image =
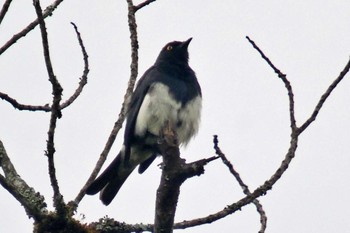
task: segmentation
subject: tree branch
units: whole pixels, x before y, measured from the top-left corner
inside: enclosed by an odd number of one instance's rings
[[[147,0],[141,3],[136,6],[134,6],[134,10],[135,12],[148,5],[151,3],[157,1],[155,0]]]
[[[221,150],[218,145],[218,136],[214,134],[214,141],[213,139],[214,144],[214,148],[217,155],[221,158],[223,162],[228,168],[232,175],[234,176],[241,187],[243,191],[243,193],[247,195],[251,195],[251,193],[248,187],[243,181],[241,178],[239,173],[235,170],[233,166],[222,151]],[[266,229],[267,221],[267,217],[262,205],[260,203],[258,199],[255,199],[253,202],[260,216],[261,229],[260,227],[259,233],[264,233]]]
[[[128,100],[126,106],[123,105],[121,112],[125,111],[125,116],[128,109],[128,105],[132,95],[135,84],[138,74],[138,50],[139,46],[138,43],[137,26],[135,14],[135,8],[133,4],[132,0],[127,0],[128,8],[128,24],[130,33],[131,49],[131,59],[130,72],[130,76],[128,85],[125,96],[124,95],[124,100]],[[125,162],[129,160],[129,153],[126,152]]]
[[[8,102],[16,109],[20,110],[37,111],[43,111],[47,112],[51,111],[51,107],[48,104],[41,106],[27,105],[19,103],[17,100],[11,97],[4,93],[0,92],[0,99],[2,99]]]
[[[292,130],[296,130],[296,123],[294,109],[294,96],[293,92],[292,87],[289,81],[286,77],[286,74],[282,73],[270,60],[263,52],[255,43],[255,42],[251,40],[247,35],[246,38],[252,45],[260,54],[262,57],[269,65],[283,82],[284,83],[288,93],[289,99],[289,106],[290,118],[291,126]]]
[[[154,233],[169,233],[173,232],[173,228],[174,220],[178,199],[180,192],[180,185],[184,182],[186,178],[181,173],[181,169],[185,162],[180,158],[180,154],[179,149],[177,145],[173,146],[167,145],[166,143],[159,146],[161,149],[162,158],[163,158],[162,172],[160,184],[157,190],[155,213],[154,229]]]
[[[75,91],[73,95],[60,105],[59,109],[61,110],[67,107],[75,101],[81,93],[84,87],[87,83],[87,76],[89,72],[89,68],[88,55],[85,48],[80,32],[78,30],[77,26],[72,22],[71,22],[77,35],[78,40],[82,51],[84,63],[84,69],[82,77],[81,76],[80,81],[78,87]]]
[[[133,91],[138,73],[138,51],[137,26],[135,16],[134,6],[131,0],[127,0],[128,6],[128,18],[130,34],[131,44],[131,63],[130,68],[131,72],[126,92],[124,96],[124,100],[117,120],[114,124],[114,126],[110,134],[103,150],[99,157],[94,169],[90,176],[72,203],[69,204],[76,207],[85,195],[85,192],[90,183],[96,178],[104,163],[115,140],[118,133],[121,128],[126,116],[128,109],[129,102]]]
[[[163,132],[164,139],[158,146],[163,159],[161,181],[157,190],[155,214],[154,233],[169,233],[173,232],[174,219],[181,185],[189,178],[200,175],[204,173],[204,166],[208,163],[218,158],[214,156],[208,159],[204,159],[187,164],[184,159],[180,159],[180,152],[177,143],[172,142],[177,142],[176,133],[168,127]]]
[[[124,222],[115,221],[114,219],[110,218],[106,216],[100,219],[99,218],[99,222],[94,222],[89,224],[89,228],[97,230],[98,232],[109,233],[135,233],[133,232],[140,233],[145,231],[152,232],[153,232],[153,225],[151,224],[128,224]]]
[[[13,0],[6,0],[4,3],[2,8],[0,12],[0,26],[9,8],[12,1]]]
[[[349,60],[344,68],[339,75],[332,83],[321,97],[314,110],[310,117],[299,127],[298,133],[301,134],[316,118],[323,105],[332,92],[336,87],[343,79],[348,72],[349,72],[350,66],[350,60]]]
[[[84,63],[84,69],[82,77],[80,79],[79,85],[71,97],[70,97],[64,102],[59,106],[59,110],[61,110],[69,106],[78,98],[87,82],[87,76],[89,72],[89,68],[88,55],[85,48],[83,41],[77,27],[74,23],[70,23],[72,24],[77,35],[78,41],[82,51]],[[20,103],[15,99],[11,97],[4,93],[0,92],[0,99],[2,99],[10,103],[14,108],[19,110],[38,111],[50,112],[52,111],[52,107],[48,104],[40,106],[30,105],[25,105]]]
[[[50,57],[48,38],[47,32],[39,0],[32,0],[37,14],[40,27],[43,48],[45,61],[48,74],[52,87],[53,93],[53,100],[48,135],[46,156],[48,157],[48,167],[51,184],[54,193],[53,197],[54,205],[59,216],[66,216],[66,210],[64,202],[63,197],[60,192],[59,187],[56,176],[54,161],[54,155],[55,151],[54,142],[54,138],[57,120],[57,119],[61,117],[60,104],[62,93],[63,90],[54,73]]]
[[[36,19],[25,28],[23,30],[16,34],[9,40],[0,48],[0,55],[3,53],[21,38],[25,36],[39,24],[39,20],[37,19]],[[51,16],[54,11],[63,0],[57,0],[47,7],[46,8],[42,15],[43,15],[43,18],[45,18],[49,16]]]
[[[174,229],[184,229],[190,227],[198,226],[199,225],[208,224],[223,218],[239,210],[243,207],[253,202],[257,198],[266,194],[281,177],[288,167],[290,163],[295,156],[295,152],[297,147],[298,140],[297,135],[291,139],[290,146],[289,150],[277,171],[273,174],[271,178],[265,181],[264,184],[255,190],[250,194],[236,202],[227,206],[222,210],[213,214],[204,217],[191,220],[186,220],[182,222],[176,223],[174,225]]]
[[[23,205],[28,216],[28,217],[32,218],[36,221],[42,220],[43,214],[47,212],[46,207],[45,199],[41,194],[37,192],[24,181],[18,174],[10,159],[7,154],[3,144],[0,139],[0,166],[4,173],[5,177],[0,174],[0,184],[14,197]]]

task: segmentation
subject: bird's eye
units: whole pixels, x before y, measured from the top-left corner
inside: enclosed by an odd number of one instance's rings
[[[167,51],[170,51],[174,48],[170,45],[169,45],[166,47]]]

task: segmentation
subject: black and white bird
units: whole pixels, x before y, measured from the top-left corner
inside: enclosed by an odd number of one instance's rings
[[[188,46],[192,39],[191,38],[183,42],[174,41],[167,44],[161,51],[154,65],[148,69],[139,81],[131,99],[126,124],[124,138],[124,143],[122,149],[113,161],[99,177],[87,188],[86,193],[92,195],[100,192],[100,199],[105,205],[109,205],[125,181],[135,168],[139,165],[138,172],[143,173],[150,165],[160,153],[157,146],[163,130],[169,124],[176,134],[179,145],[186,145],[190,140],[198,131],[202,105],[202,98],[201,89],[196,77],[195,73],[190,67],[188,63],[189,56],[188,51]]]

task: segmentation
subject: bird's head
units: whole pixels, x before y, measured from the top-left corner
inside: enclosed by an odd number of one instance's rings
[[[164,62],[178,64],[188,64],[188,60],[189,56],[188,51],[188,46],[192,39],[193,38],[189,38],[188,40],[182,42],[178,41],[169,42],[169,43],[164,46],[159,55],[156,61],[156,63]]]

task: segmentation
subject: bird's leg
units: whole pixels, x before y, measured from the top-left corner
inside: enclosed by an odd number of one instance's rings
[[[177,146],[179,145],[176,132],[175,131],[172,126],[174,125],[169,121],[167,121],[164,128],[162,128],[158,142],[158,144],[160,144],[164,143],[164,142],[170,146]]]

